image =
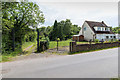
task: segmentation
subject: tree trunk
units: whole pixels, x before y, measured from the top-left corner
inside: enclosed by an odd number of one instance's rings
[[[13,27],[12,32],[12,50],[15,51],[15,29]]]

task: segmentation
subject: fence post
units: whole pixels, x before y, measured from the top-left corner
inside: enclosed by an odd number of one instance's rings
[[[70,42],[70,46],[69,47],[71,53],[72,51],[72,42]]]
[[[70,42],[70,52],[76,52],[76,42]]]

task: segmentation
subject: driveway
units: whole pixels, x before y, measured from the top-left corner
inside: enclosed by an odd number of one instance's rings
[[[10,62],[0,63],[0,66],[2,63],[2,68],[3,78],[114,78],[118,77],[118,48],[112,48],[114,49],[110,49],[98,51],[84,53],[80,54],[70,55],[61,56],[47,57],[41,58],[27,59]]]

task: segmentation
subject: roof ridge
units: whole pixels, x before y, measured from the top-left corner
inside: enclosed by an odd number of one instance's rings
[[[86,22],[97,22],[102,23],[102,20],[101,22],[97,21],[87,21],[86,19]]]

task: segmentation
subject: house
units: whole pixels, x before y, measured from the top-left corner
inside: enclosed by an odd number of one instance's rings
[[[120,40],[120,34],[114,34],[116,35],[116,39]]]
[[[103,41],[107,40],[107,41],[112,39],[116,39],[116,35],[111,31],[111,27],[107,26],[103,21],[101,22],[89,21],[85,21],[84,24],[83,24],[81,29],[78,35],[73,35],[73,40],[76,41],[81,41],[81,39],[78,37],[83,36],[82,38],[82,41],[84,37],[84,40],[88,41],[92,40],[93,41],[96,39],[100,40],[98,41],[105,40]]]

